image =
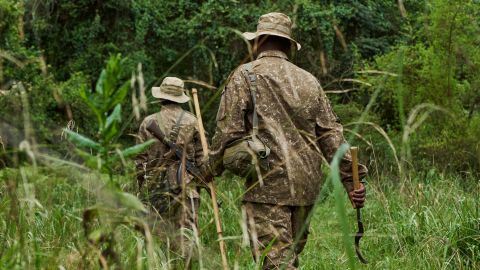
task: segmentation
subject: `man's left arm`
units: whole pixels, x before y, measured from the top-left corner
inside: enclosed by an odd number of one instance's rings
[[[331,162],[337,150],[342,144],[347,143],[343,135],[343,127],[339,122],[338,118],[333,111],[328,99],[320,85],[318,85],[319,91],[319,96],[318,100],[319,104],[319,111],[316,120],[316,134],[318,139],[318,143],[323,154],[327,161]],[[343,157],[340,163],[340,171],[343,185],[349,194],[350,199],[354,202],[354,206],[362,207],[365,194],[365,189],[362,183],[362,188],[358,190],[354,190],[352,176],[352,159],[350,154],[348,151]],[[368,171],[365,165],[359,164],[359,173],[360,179],[363,179],[366,175]]]

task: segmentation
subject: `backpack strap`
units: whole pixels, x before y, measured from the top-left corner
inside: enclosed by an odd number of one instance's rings
[[[252,135],[254,137],[256,137],[258,133],[258,117],[256,107],[256,102],[257,82],[257,77],[255,73],[253,71],[253,67],[251,63],[248,63],[244,65],[245,71],[247,72],[250,84],[250,90],[252,102],[253,110],[253,117],[252,121],[253,126]]]
[[[178,138],[180,126],[182,120],[184,116],[185,112],[183,109],[182,111],[176,120],[175,126],[174,126],[169,134],[169,140],[172,142],[176,143]]]

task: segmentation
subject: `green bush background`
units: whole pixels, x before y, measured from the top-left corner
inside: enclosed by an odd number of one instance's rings
[[[423,103],[434,104],[449,112],[434,112],[409,139],[410,155],[420,158],[414,165],[447,167],[458,171],[479,170],[480,81],[478,74],[480,68],[479,25],[480,10],[478,1],[457,0],[399,1],[260,1],[179,1],[127,0],[29,1],[0,0],[0,85],[5,94],[0,97],[1,121],[21,130],[21,102],[13,87],[15,82],[26,83],[35,131],[41,142],[57,143],[60,127],[73,119],[81,132],[95,135],[91,116],[79,97],[79,90],[82,85],[93,87],[104,64],[109,55],[120,53],[128,59],[127,68],[133,71],[141,62],[147,89],[158,84],[164,76],[172,75],[187,79],[199,80],[214,86],[214,90],[201,87],[201,100],[204,107],[204,117],[208,131],[213,130],[216,107],[222,86],[231,71],[243,61],[248,61],[248,51],[238,32],[254,31],[259,15],[271,11],[283,11],[294,19],[294,35],[304,48],[292,56],[292,61],[317,76],[326,90],[354,89],[347,93],[330,95],[344,124],[359,117],[356,113],[370,101],[374,92],[379,91],[369,115],[393,138],[402,135],[413,107]],[[129,121],[124,134],[135,132],[139,122]],[[124,115],[131,114],[131,104],[125,104]],[[159,109],[154,105],[149,107],[149,113]],[[393,76],[368,71],[389,72]],[[364,135],[370,134],[372,129],[365,129]]]

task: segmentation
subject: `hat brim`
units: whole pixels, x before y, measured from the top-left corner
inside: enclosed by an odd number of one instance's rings
[[[172,101],[178,103],[185,103],[189,101],[190,99],[187,95],[183,94],[180,96],[175,96],[160,92],[160,87],[152,87],[152,96],[159,99],[167,100]]]
[[[243,33],[243,37],[249,41],[254,40],[254,39],[263,35],[269,35],[276,36],[288,39],[292,42],[296,44],[297,50],[300,50],[302,45],[295,40],[290,37],[290,36],[282,34],[277,32],[267,31],[261,31],[259,32],[247,32]]]

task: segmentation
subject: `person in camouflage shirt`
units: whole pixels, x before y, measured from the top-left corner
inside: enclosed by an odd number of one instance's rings
[[[246,178],[246,189],[243,199],[243,207],[246,213],[251,245],[254,257],[257,261],[267,246],[274,241],[262,264],[264,269],[276,269],[282,267],[295,270],[298,265],[298,256],[305,246],[308,233],[308,218],[323,183],[321,167],[322,157],[330,162],[336,151],[345,141],[342,128],[319,82],[313,75],[291,63],[287,55],[293,43],[299,51],[301,45],[291,38],[291,20],[287,15],[280,13],[270,13],[261,16],[255,33],[244,33],[245,38],[252,41],[257,56],[255,61],[237,68],[231,75],[223,92],[217,116],[217,125],[210,151],[210,165],[214,175],[219,175],[224,170],[222,160],[226,148],[234,141],[249,135],[252,129],[252,114],[251,81],[248,70],[249,66],[256,77],[256,108],[258,115],[258,137],[272,152],[262,161],[261,174],[263,181],[258,181],[258,177]],[[350,154],[346,154],[341,161],[341,174],[344,185],[355,207],[363,207],[365,196],[365,188],[353,190]],[[359,172],[362,179],[366,174],[367,168],[360,164]],[[300,241],[295,243],[297,237]]]
[[[185,199],[182,203],[182,184],[177,175],[180,165],[180,161],[173,151],[165,144],[154,137],[147,129],[148,125],[153,122],[158,126],[168,140],[172,141],[181,149],[186,148],[187,159],[200,164],[203,157],[203,152],[200,142],[197,119],[194,115],[182,109],[181,104],[189,101],[189,97],[184,94],[184,84],[182,80],[174,77],[166,77],[160,87],[152,87],[152,96],[160,99],[161,107],[160,112],[147,116],[141,123],[137,138],[137,143],[142,143],[153,138],[156,142],[144,152],[138,155],[135,159],[139,192],[139,196],[150,208],[154,212],[152,224],[154,224],[153,232],[168,238],[174,232],[181,228],[196,229],[199,205],[199,194],[192,181],[193,177],[187,173],[185,181],[187,186]],[[184,241],[172,241],[175,245]],[[181,251],[185,251],[184,246]],[[181,207],[183,203],[185,207]]]

